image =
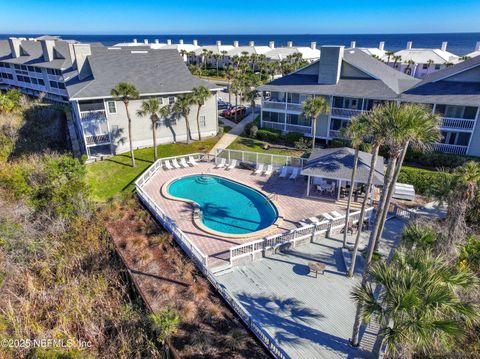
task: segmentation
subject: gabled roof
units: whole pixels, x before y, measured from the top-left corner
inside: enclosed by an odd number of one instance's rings
[[[259,55],[260,54],[265,54],[272,49],[268,46],[259,46],[253,45],[255,46],[238,46],[228,51],[228,56],[233,56],[237,55],[238,56],[242,55],[243,52],[247,52],[250,55],[255,54]]]
[[[330,95],[386,99],[395,98],[403,91],[417,84],[420,80],[402,73],[377,60],[359,49],[346,49],[344,52],[343,62],[352,66],[367,76],[360,78],[355,78],[341,77],[337,84],[329,85],[322,85],[318,83],[318,72],[319,60],[313,63],[305,68],[275,80],[263,86],[259,86],[259,90],[268,91],[282,91]],[[302,74],[306,69],[308,69],[308,74]]]
[[[438,71],[426,75],[423,79],[416,87],[422,86],[428,83],[434,82],[447,79],[453,76],[474,68],[480,66],[480,56],[479,56],[463,61],[449,67],[444,68]]]
[[[212,51],[213,54],[218,54],[222,55],[223,50],[228,52],[230,51],[235,47],[232,45],[208,45],[206,46],[199,47],[197,50],[195,50],[196,55],[202,55],[204,49],[208,51]]]
[[[443,64],[446,62],[452,62],[454,63],[458,61],[459,57],[453,53],[439,49],[419,48],[413,48],[409,49],[404,49],[396,52],[395,55],[401,56],[402,62],[406,62],[412,59],[415,63],[420,64],[428,63],[429,60],[432,60],[434,64]],[[386,60],[386,57],[383,59]]]
[[[119,48],[115,49],[101,48],[92,48],[92,55],[88,56],[88,62],[91,69],[92,75],[84,81],[79,81],[77,76],[66,82],[68,94],[73,99],[96,98],[110,97],[111,90],[121,81],[132,83],[139,91],[141,95],[151,95],[189,92],[194,87],[203,85],[211,89],[217,88],[209,82],[197,78],[191,74],[176,50]]]
[[[264,54],[270,59],[275,60],[282,60],[287,58],[287,56],[297,53],[301,53],[303,59],[311,60],[312,59],[318,59],[320,56],[320,49],[313,49],[309,47],[298,47],[294,46],[288,47],[279,47],[271,49]]]
[[[307,163],[300,173],[303,175],[307,175],[332,179],[337,179],[350,181],[354,163],[355,154],[355,150],[347,147],[337,148],[315,149],[310,156]],[[356,176],[356,183],[367,183],[370,170],[371,159],[372,155],[366,152],[359,151],[359,158]],[[378,185],[383,185],[384,175],[384,160],[382,156],[378,156],[373,177],[373,184]]]

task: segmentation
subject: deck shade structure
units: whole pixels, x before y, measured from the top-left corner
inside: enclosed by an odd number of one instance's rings
[[[339,190],[342,183],[350,182],[354,163],[355,154],[355,150],[347,147],[337,148],[315,149],[310,156],[306,164],[300,173],[308,178],[307,196],[308,196],[312,177],[314,181],[318,178],[330,180],[336,182],[337,198],[339,195]],[[370,171],[371,154],[366,152],[360,151],[356,176],[355,184],[366,184]],[[373,178],[373,186],[379,186],[383,185],[384,177],[384,157],[378,156],[375,170]]]

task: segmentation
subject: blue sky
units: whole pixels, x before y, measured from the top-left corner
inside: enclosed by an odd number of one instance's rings
[[[382,1],[368,1],[352,0],[334,1],[316,0],[312,1],[298,0],[252,1],[248,0],[212,1],[171,0],[165,1],[142,0],[132,1],[119,0],[115,1],[55,0],[0,0],[1,16],[0,33],[52,33],[75,34],[287,34],[331,34],[447,32],[480,32],[480,0],[463,0],[459,1],[427,0],[412,2],[386,0]]]

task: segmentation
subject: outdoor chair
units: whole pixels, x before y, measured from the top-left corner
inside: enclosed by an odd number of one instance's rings
[[[294,167],[291,175],[289,178],[291,180],[296,180],[297,176],[298,177],[300,170],[298,167]]]
[[[215,168],[224,168],[226,164],[226,160],[225,158],[221,158],[220,162],[217,164],[216,164]]]
[[[271,164],[267,166],[267,168],[263,174],[266,176],[270,176],[273,172],[273,167]]]
[[[181,165],[185,168],[187,168],[191,166],[186,162],[186,158],[182,157],[180,160],[180,165]]]
[[[174,169],[173,168],[169,160],[165,160],[163,163],[166,169],[170,170]]]
[[[180,169],[183,167],[178,163],[176,158],[175,158],[171,160],[172,163],[174,168],[179,169]]]
[[[237,160],[235,159],[233,160],[232,160],[230,164],[224,169],[229,170],[230,170],[236,167],[237,165]]]
[[[189,156],[188,160],[188,164],[189,163],[193,166],[197,165],[197,163],[195,159],[194,160],[193,156]]]
[[[261,163],[257,164],[257,165],[256,169],[253,174],[255,175],[260,174],[264,171],[264,164]]]
[[[279,177],[282,178],[286,178],[286,177],[288,173],[288,168],[287,166],[283,166],[280,173]]]

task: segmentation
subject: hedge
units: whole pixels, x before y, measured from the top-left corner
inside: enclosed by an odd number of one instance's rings
[[[443,183],[443,176],[452,176],[449,173],[427,170],[413,167],[403,166],[400,172],[398,180],[399,183],[405,183],[413,185],[417,194],[424,195],[428,195],[432,187],[439,186]]]

